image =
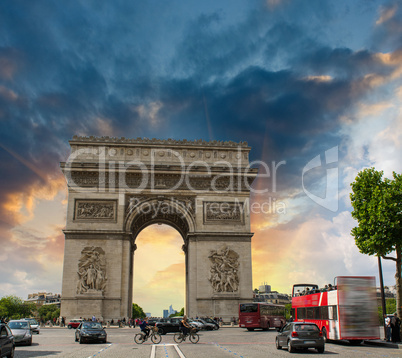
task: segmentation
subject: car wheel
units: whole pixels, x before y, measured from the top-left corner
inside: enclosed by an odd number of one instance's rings
[[[14,358],[15,347],[13,346],[11,350],[9,355],[6,357],[10,358]]]
[[[320,347],[318,347],[317,350],[318,353],[324,353],[324,346]]]
[[[166,334],[163,328],[158,328],[158,332],[161,336],[162,335]]]
[[[31,338],[27,343],[28,346],[31,346],[32,344],[32,336]]]
[[[276,347],[278,350],[282,349],[282,347],[280,346],[278,337],[276,337],[275,343]]]
[[[292,344],[290,340],[288,342],[288,349],[289,353],[295,353],[295,349]]]
[[[82,344],[84,343],[84,341],[82,337],[79,338],[79,343]]]
[[[254,331],[254,328],[247,328],[248,331]]]
[[[322,333],[324,340],[325,344],[326,343],[328,339],[327,336],[327,332],[325,327],[322,328]]]
[[[72,329],[72,326],[70,325],[68,325],[68,329]]]

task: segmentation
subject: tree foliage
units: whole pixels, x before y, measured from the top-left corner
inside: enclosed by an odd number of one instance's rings
[[[26,317],[30,317],[36,309],[35,304],[31,303],[27,303],[19,297],[12,295],[8,296],[0,298],[0,317],[7,317],[11,319],[17,319]]]
[[[350,197],[353,208],[352,217],[357,220],[358,226],[352,229],[352,234],[359,249],[364,254],[380,256],[385,259],[396,261],[396,274],[397,308],[399,317],[402,313],[402,307],[401,303],[402,291],[401,267],[402,259],[402,175],[393,172],[393,180],[385,178],[383,180],[383,172],[370,168],[359,172],[354,182],[351,184],[352,190]],[[390,256],[386,256],[394,252],[396,257]]]
[[[138,304],[134,303],[133,302],[132,313],[132,317],[135,318],[145,318],[146,316],[143,310]]]
[[[55,304],[52,304],[48,305],[43,305],[39,308],[38,312],[41,319],[45,321],[52,320],[55,318],[57,319],[60,315],[60,309]]]

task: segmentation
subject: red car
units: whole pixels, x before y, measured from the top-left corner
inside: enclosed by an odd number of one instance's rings
[[[68,329],[72,329],[72,328],[76,329],[82,321],[82,319],[72,319],[68,324]]]

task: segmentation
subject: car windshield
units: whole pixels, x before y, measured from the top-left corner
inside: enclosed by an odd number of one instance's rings
[[[94,323],[87,323],[83,324],[83,327],[82,328],[91,330],[92,329],[96,330],[101,329],[103,328],[101,324],[97,322],[92,322]]]
[[[34,319],[27,319],[27,321],[29,321],[31,325],[37,325],[38,324],[36,320]]]
[[[28,329],[29,327],[29,326],[28,322],[9,322],[8,325],[10,329]]]
[[[298,324],[300,325],[295,325],[295,331],[317,331],[319,330],[317,326],[316,325],[306,324]]]

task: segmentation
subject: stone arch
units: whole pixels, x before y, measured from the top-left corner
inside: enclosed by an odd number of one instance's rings
[[[112,138],[106,137],[75,137],[70,141],[71,157],[60,165],[68,184],[68,200],[62,288],[61,315],[67,318],[95,316],[105,321],[131,317],[134,254],[136,247],[135,241],[140,231],[153,223],[165,223],[176,229],[183,238],[186,270],[186,300],[185,309],[188,316],[218,316],[228,320],[237,315],[239,303],[252,300],[251,238],[250,225],[250,186],[257,174],[257,170],[249,167],[249,153],[251,149],[245,142],[202,141]],[[86,278],[90,274],[90,283]]]
[[[185,244],[188,238],[188,234],[195,232],[195,225],[194,218],[191,214],[192,211],[185,207],[185,203],[173,197],[158,197],[156,198],[148,197],[139,201],[137,198],[137,202],[129,208],[125,221],[125,231],[131,233],[134,245],[137,236],[144,228],[155,223],[164,223],[173,227],[180,233]]]

